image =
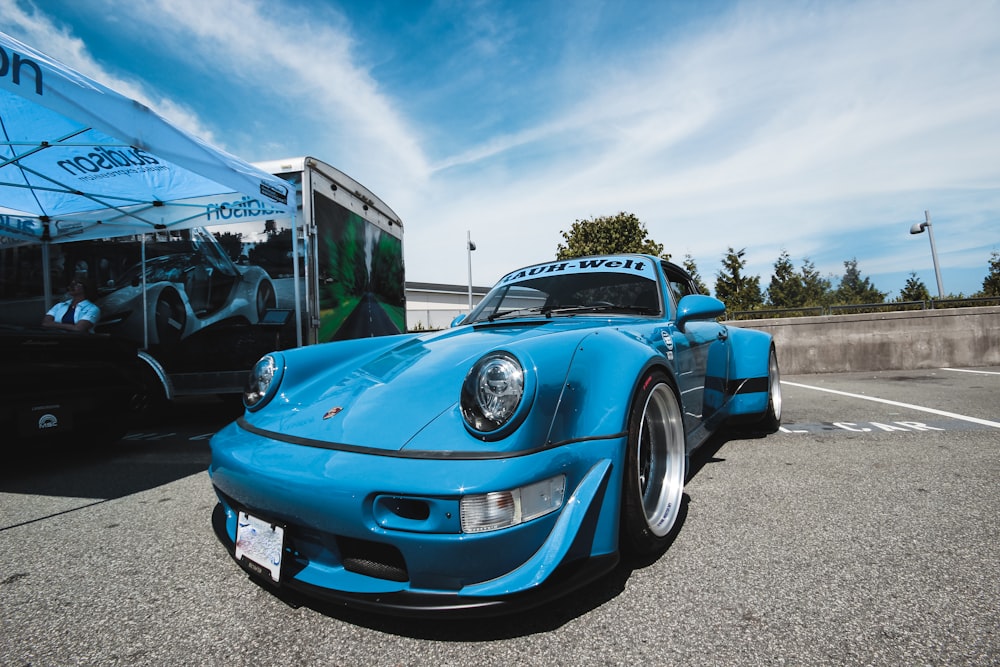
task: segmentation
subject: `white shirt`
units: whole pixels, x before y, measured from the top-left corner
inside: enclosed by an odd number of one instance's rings
[[[89,321],[95,325],[98,323],[100,316],[100,310],[98,306],[86,299],[77,304],[74,314],[74,323],[84,320]],[[72,303],[71,299],[55,304],[46,314],[51,315],[56,322],[60,322]]]

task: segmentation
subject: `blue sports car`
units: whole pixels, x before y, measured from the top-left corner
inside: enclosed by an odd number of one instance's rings
[[[389,613],[502,613],[561,595],[611,570],[623,554],[654,555],[666,546],[677,529],[690,453],[719,428],[736,422],[771,432],[780,424],[781,397],[777,356],[769,334],[722,325],[723,302],[698,293],[690,276],[677,265],[649,255],[611,255],[548,262],[516,270],[503,277],[472,312],[444,331],[335,342],[266,354],[251,371],[243,416],[212,437],[210,475],[219,503],[214,518],[217,533],[235,559],[258,581],[357,607]]]

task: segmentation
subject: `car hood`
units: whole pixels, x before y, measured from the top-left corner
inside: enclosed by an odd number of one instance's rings
[[[431,449],[442,451],[483,450],[483,442],[467,431],[459,410],[460,389],[469,370],[481,356],[493,350],[506,350],[519,358],[529,377],[526,382],[532,393],[524,398],[533,402],[528,421],[550,419],[578,342],[598,329],[608,331],[607,319],[597,323],[591,318],[568,318],[563,320],[495,323],[491,325],[463,326],[432,334],[395,336],[380,343],[380,338],[313,346],[286,352],[286,367],[279,394],[264,408],[245,417],[245,424],[288,440],[384,450]],[[357,348],[363,345],[376,348],[358,355]],[[308,378],[302,371],[310,368]]]

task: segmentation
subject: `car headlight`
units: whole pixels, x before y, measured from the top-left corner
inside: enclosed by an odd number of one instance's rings
[[[284,369],[283,359],[281,355],[272,353],[264,356],[254,365],[249,374],[243,397],[244,404],[247,409],[253,411],[262,408],[277,392]]]
[[[481,433],[493,433],[509,422],[515,414],[524,394],[525,386],[524,370],[516,358],[505,352],[491,352],[477,361],[467,375],[462,388],[460,405],[463,416],[470,428]]]
[[[566,478],[564,474],[558,476],[508,491],[471,495],[462,497],[460,503],[461,528],[464,533],[475,533],[502,529],[521,524],[559,509],[564,502]]]

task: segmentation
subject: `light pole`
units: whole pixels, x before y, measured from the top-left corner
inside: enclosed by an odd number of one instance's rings
[[[912,225],[910,231],[911,234],[920,234],[926,229],[929,235],[933,264],[935,272],[939,298],[943,298],[943,287],[941,275],[939,267],[929,211],[925,210],[925,222]]]
[[[476,246],[471,239],[471,231],[467,231],[467,245],[468,267],[468,289],[469,311],[471,312],[473,307],[472,282],[472,266],[471,253],[476,250]]]

